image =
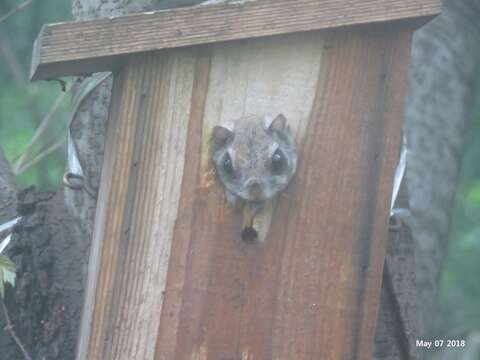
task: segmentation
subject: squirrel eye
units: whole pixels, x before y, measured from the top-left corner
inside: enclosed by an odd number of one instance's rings
[[[224,170],[226,174],[233,178],[235,177],[235,174],[231,157],[227,154],[223,160],[222,163],[223,170]]]
[[[271,169],[274,174],[279,174],[283,172],[286,166],[286,160],[284,155],[280,150],[276,150],[272,157],[271,162]]]

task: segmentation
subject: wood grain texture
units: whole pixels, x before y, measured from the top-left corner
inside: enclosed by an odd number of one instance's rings
[[[88,21],[45,25],[35,43],[32,59],[31,76],[33,80],[111,70],[122,63],[127,54],[170,48],[304,31],[340,27],[358,24],[373,23],[412,18],[432,17],[440,12],[441,0],[259,0],[238,5],[213,5],[146,13]]]
[[[158,52],[131,58],[116,78],[109,133],[91,260],[89,283],[78,360],[208,360],[250,360],[371,359],[384,258],[384,241],[387,237],[392,178],[399,147],[406,78],[413,24],[397,23],[303,33]],[[299,169],[291,186],[277,199],[268,236],[263,243],[247,244],[241,240],[242,212],[228,207],[222,188],[217,184],[210,160],[210,137],[212,126],[225,119],[235,120],[246,114],[271,114],[284,113],[295,134],[299,155]]]
[[[166,286],[155,359],[239,359],[371,359],[384,255],[384,241],[387,237],[389,205],[392,177],[398,150],[412,27],[372,27],[358,32],[343,30],[326,35],[316,34],[246,41],[240,45],[223,44],[213,46],[209,70],[205,59],[199,78],[210,78],[194,95],[197,113],[205,112],[203,118],[190,122],[187,150],[188,155]],[[269,235],[264,243],[248,245],[240,240],[241,215],[226,206],[222,190],[211,182],[208,160],[204,158],[211,124],[224,118],[252,112],[274,112],[284,111],[295,130],[300,153],[300,166],[295,181],[277,203]]]
[[[112,104],[112,115],[109,125],[109,139],[100,194],[109,194],[99,200],[95,237],[93,241],[89,282],[78,359],[152,359],[155,346],[155,336],[160,318],[173,229],[176,218],[184,167],[186,138],[190,113],[190,96],[192,92],[195,61],[195,49],[173,51],[160,57],[153,54],[131,60],[116,78]]]

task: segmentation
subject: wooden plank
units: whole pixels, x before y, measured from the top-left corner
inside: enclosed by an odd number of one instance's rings
[[[399,23],[282,36],[219,44],[208,47],[171,50],[133,58],[116,77],[108,144],[100,194],[107,194],[99,201],[87,299],[77,360],[132,359],[182,360],[333,359],[371,359],[388,221],[393,172],[398,152],[411,36],[415,25]],[[243,114],[284,112],[295,133],[300,161],[297,176],[287,191],[278,198],[268,236],[263,243],[247,244],[241,240],[242,213],[228,207],[222,189],[214,179],[209,154],[210,127],[226,118],[237,118]]]
[[[197,106],[204,111],[203,121],[190,122],[187,152],[189,156],[175,231],[157,345],[156,359],[351,359],[371,359],[371,355],[382,270],[392,176],[398,149],[412,28],[375,28],[358,33],[339,31],[324,38],[319,35],[249,41],[242,45],[219,45],[214,48],[210,70],[201,70],[210,74],[210,82],[193,97],[208,93],[204,103]],[[207,141],[198,139],[198,134],[208,137],[211,124],[234,115],[252,112],[285,112],[296,131],[301,163],[295,184],[279,200],[269,237],[264,244],[245,245],[240,239],[239,231],[241,224],[238,214],[226,207],[222,191],[209,181],[209,169],[204,157]],[[317,91],[315,100],[309,100],[313,77]]]
[[[441,4],[439,0],[272,0],[257,0],[235,5],[213,5],[137,14],[113,18],[45,25],[35,43],[32,59],[31,78],[33,80],[111,70],[128,54],[170,48],[304,31],[340,27],[358,24],[373,23],[412,18],[430,17],[439,13]]]
[[[241,212],[236,212],[227,207],[222,189],[216,185],[212,174],[208,148],[212,126],[224,119],[235,118],[252,112],[273,114],[280,111],[287,116],[298,137],[303,136],[315,95],[315,90],[323,53],[323,36],[318,33],[301,35],[297,34],[273,39],[262,39],[214,46],[210,69],[200,69],[204,73],[209,73],[209,80],[193,97],[199,97],[207,93],[207,98],[197,106],[202,109],[202,114],[190,126],[187,152],[191,166],[185,171],[179,217],[173,241],[172,257],[157,345],[156,359],[236,359],[235,354],[240,335],[238,326],[242,320],[242,307],[243,295],[240,289],[249,276],[249,266],[260,267],[271,263],[272,259],[263,258],[266,251],[261,245],[246,246],[240,240],[241,222]],[[263,284],[269,297],[276,295],[272,284]],[[254,323],[259,326],[255,332],[261,342],[261,317]],[[203,335],[212,340],[207,344],[198,342]],[[278,244],[274,237],[266,240],[275,248]],[[255,359],[270,359],[257,353]],[[215,320],[207,325],[205,317]],[[278,219],[275,226],[279,226],[283,219]]]
[[[173,228],[175,224],[185,158],[185,150],[195,63],[195,49],[173,51],[160,57],[151,54],[130,60],[123,71],[116,76],[108,134],[108,139],[100,192],[105,195],[99,200],[84,313],[82,323],[81,339],[76,359],[152,359],[155,348],[155,336],[159,323]]]

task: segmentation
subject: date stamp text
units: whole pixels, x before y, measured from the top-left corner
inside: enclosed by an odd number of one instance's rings
[[[462,339],[448,339],[422,340],[417,339],[415,343],[416,348],[436,349],[445,347],[456,348],[462,348],[466,346],[466,340]]]

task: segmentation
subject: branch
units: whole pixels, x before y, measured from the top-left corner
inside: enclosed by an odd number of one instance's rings
[[[0,218],[1,218],[6,214],[6,210],[8,210],[13,207],[15,203],[14,202],[13,200],[9,200],[3,201],[0,199]]]
[[[24,356],[26,360],[32,360],[31,356],[30,356],[22,343],[16,334],[14,330],[9,316],[8,311],[3,300],[1,300],[2,307],[5,319],[6,319],[6,325],[4,329],[4,330],[8,331],[11,336],[20,349]]]
[[[10,163],[4,155],[3,151],[0,146],[0,205],[0,209],[4,210],[2,204],[10,201],[15,199],[17,190],[16,188],[14,171],[13,173]]]
[[[35,157],[32,161],[21,167],[17,170],[15,172],[16,175],[19,175],[26,171],[31,167],[42,160],[47,156],[58,149],[59,148],[64,144],[65,140],[66,139],[61,139],[61,140],[55,143],[46,149],[41,153]]]
[[[28,144],[18,160],[16,162],[14,172],[18,173],[20,169],[24,166],[28,154],[36,142],[46,130],[48,125],[52,119],[54,115],[62,103],[66,93],[61,93],[57,98],[52,106],[48,112],[42,120]]]
[[[22,10],[33,2],[33,0],[27,0],[25,1],[6,13],[5,15],[0,16],[0,23],[1,23],[6,20],[13,15],[18,12]]]
[[[24,84],[26,77],[18,60],[14,52],[8,39],[3,32],[0,32],[0,53],[5,60],[6,66],[9,70],[13,79],[14,79],[15,83],[18,87]]]

